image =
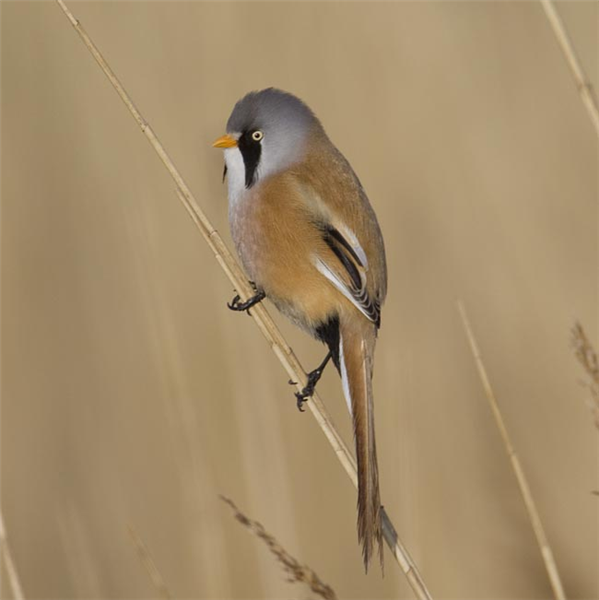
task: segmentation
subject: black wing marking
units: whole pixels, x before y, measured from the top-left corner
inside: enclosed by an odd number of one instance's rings
[[[351,245],[341,233],[335,228],[330,225],[323,226],[323,238],[324,240],[343,266],[350,278],[350,283],[347,287],[347,290],[358,306],[367,317],[380,329],[380,303],[377,298],[371,298],[368,293],[366,286],[367,277],[365,268],[362,262]]]

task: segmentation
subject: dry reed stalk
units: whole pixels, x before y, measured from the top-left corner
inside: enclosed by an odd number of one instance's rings
[[[224,243],[222,239],[199,206],[190,190],[149,124],[138,110],[112,70],[82,26],[62,0],[56,0],[58,4],[136,121],[177,185],[177,191],[179,198],[214,254],[221,267],[243,300],[250,298],[254,292],[245,274]],[[292,380],[297,382],[297,388],[300,392],[306,383],[306,374],[299,361],[262,304],[258,304],[250,311],[253,319]],[[400,566],[418,599],[423,600],[432,599],[412,558],[401,542],[394,527],[385,510],[381,509],[381,516],[384,537],[395,559]],[[310,410],[332,447],[353,484],[357,489],[357,473],[354,459],[335,427],[328,412],[316,392],[308,404]]]
[[[594,126],[597,134],[599,137],[599,111],[596,99],[593,92],[592,87],[585,74],[561,18],[554,5],[552,0],[540,0],[546,15],[573,75],[578,91]]]
[[[594,418],[595,425],[599,430],[599,359],[584,330],[581,324],[576,322],[572,329],[572,344],[577,358],[590,379],[590,383],[585,384],[589,389],[591,393],[591,399],[588,403]]]
[[[13,560],[12,555],[8,541],[4,524],[3,516],[0,512],[0,549],[5,566],[10,589],[14,600],[23,600],[25,598],[17,571]]]
[[[505,448],[511,462],[540,550],[554,595],[557,600],[565,600],[565,595],[555,560],[544,529],[526,477],[509,435],[494,393],[477,343],[462,301],[458,301],[457,305],[479,375],[489,404],[502,438]]]
[[[149,575],[152,582],[162,598],[166,600],[171,600],[172,597],[153,559],[146,546],[133,527],[129,525],[128,527],[128,531],[139,558],[144,567]]]
[[[326,600],[337,600],[337,596],[332,588],[321,580],[315,572],[310,567],[301,564],[283,548],[277,540],[265,530],[262,524],[249,518],[241,512],[232,500],[222,495],[219,497],[232,508],[235,518],[251,532],[264,542],[280,564],[288,576],[288,581],[291,583],[299,582],[308,585],[312,591],[318,596]]]

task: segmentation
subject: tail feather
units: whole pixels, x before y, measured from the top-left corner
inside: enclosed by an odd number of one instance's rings
[[[353,318],[349,323],[340,322],[340,368],[345,396],[353,418],[354,434],[356,448],[358,479],[358,537],[362,547],[364,563],[367,571],[376,543],[381,563],[383,567],[383,544],[380,509],[380,499],[374,423],[374,412],[372,386],[373,358],[376,338],[376,330],[373,324],[365,320],[358,323]]]

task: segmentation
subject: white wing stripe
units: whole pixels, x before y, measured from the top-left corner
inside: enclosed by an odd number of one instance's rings
[[[352,294],[346,285],[328,265],[318,257],[313,257],[313,262],[320,273],[324,275],[344,296],[370,320],[372,320],[372,318],[365,309]]]
[[[368,261],[365,253],[356,236],[352,230],[338,222],[335,223],[335,228],[342,233],[343,237],[347,240],[356,254],[360,260],[365,270],[368,270]]]

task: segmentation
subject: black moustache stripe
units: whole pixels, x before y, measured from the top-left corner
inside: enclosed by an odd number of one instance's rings
[[[257,174],[257,169],[259,164],[261,153],[261,143],[253,140],[251,136],[251,132],[246,132],[238,139],[238,146],[243,158],[245,169],[245,184],[246,188],[250,188],[255,182]]]

